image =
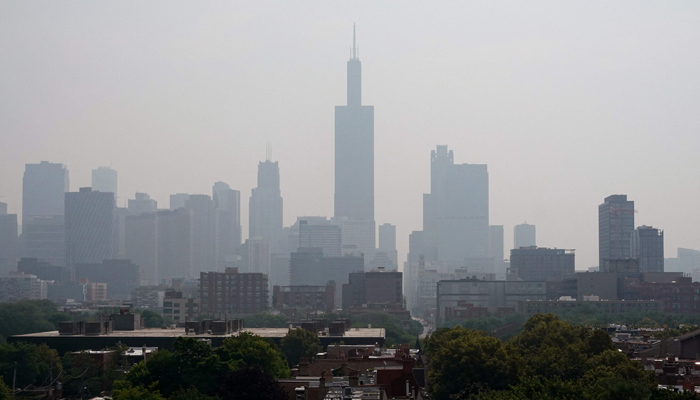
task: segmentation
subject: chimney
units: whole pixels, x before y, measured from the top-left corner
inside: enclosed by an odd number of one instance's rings
[[[309,374],[309,363],[308,358],[301,358],[299,362],[298,375],[301,376],[308,376]]]

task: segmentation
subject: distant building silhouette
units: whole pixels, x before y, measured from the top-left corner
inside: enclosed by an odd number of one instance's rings
[[[170,210],[175,210],[179,208],[184,208],[186,204],[186,202],[189,198],[190,195],[185,193],[176,193],[178,194],[174,194],[170,195]]]
[[[364,270],[364,262],[362,257],[352,256],[347,255],[340,257],[325,257],[320,248],[300,248],[298,251],[291,254],[290,271],[290,282],[291,286],[311,285],[316,286],[322,286],[330,281],[334,281],[337,288],[348,282],[350,272],[360,272]],[[342,294],[340,290],[336,290],[336,304],[341,304]]]
[[[0,276],[5,276],[10,272],[15,271],[17,267],[18,247],[18,222],[16,214],[7,214],[7,204],[0,202]]]
[[[634,230],[634,202],[627,200],[627,195],[612,195],[605,198],[604,203],[599,205],[599,266],[601,271],[606,270],[606,260],[617,260],[631,257],[631,249],[632,237]]]
[[[349,275],[348,283],[342,285],[342,305],[343,309],[373,305],[388,308],[403,308],[403,298],[402,283],[403,279],[402,272],[394,271],[371,271],[369,272],[354,272]]]
[[[236,250],[240,247],[242,239],[240,213],[240,191],[231,189],[229,185],[223,182],[216,182],[212,189],[212,197],[216,207],[217,233],[217,266],[223,267],[226,263],[234,254]]]
[[[521,247],[529,247],[536,246],[536,226],[526,223],[514,226],[514,244],[513,248],[518,249]]]
[[[487,166],[476,164],[454,164],[453,152],[446,146],[437,146],[437,149],[431,152],[431,194],[424,194],[424,218],[425,246],[436,249],[425,256],[436,256],[439,261],[447,263],[455,267],[462,267],[468,258],[487,258],[489,238],[489,186]]]
[[[118,196],[118,175],[117,171],[109,167],[100,167],[92,170],[92,188],[94,191],[105,192],[110,192],[114,194],[115,200]]]
[[[141,193],[137,192],[134,199],[128,199],[128,210],[130,215],[138,215],[144,213],[154,212],[158,210],[157,205],[157,201],[150,198],[150,195],[146,193]]]
[[[48,281],[53,281],[56,283],[68,283],[71,279],[70,273],[67,268],[53,265],[35,258],[21,258],[17,265],[17,271],[24,274],[35,275],[38,279]]]
[[[22,223],[22,236],[24,251],[23,257],[35,257],[46,261],[53,265],[63,266],[65,262],[65,251],[64,206],[65,194],[69,189],[69,174],[67,169],[64,165],[43,161],[38,164],[26,164],[23,180]]]
[[[371,269],[371,263],[373,262],[376,249],[376,229],[374,220],[357,219],[353,219],[345,217],[332,217],[331,223],[341,227],[342,235],[342,241],[343,245],[342,250],[343,255],[354,255],[363,257],[366,269]]]
[[[129,260],[105,260],[101,263],[81,264],[77,264],[75,268],[75,276],[76,280],[84,279],[92,283],[103,283],[107,284],[107,297],[111,299],[128,300],[132,291],[140,286],[140,267]]]
[[[533,247],[522,247],[510,250],[510,267],[512,272],[519,279],[525,281],[537,281],[560,282],[566,279],[575,277],[575,254],[573,250],[555,249],[532,246]]]
[[[70,192],[65,194],[65,224],[66,254],[65,265],[73,272],[76,265],[83,263],[100,263],[104,260],[112,258],[114,233],[113,228],[115,208],[114,194],[94,191],[90,188],[80,188],[79,192]]]
[[[277,253],[279,248],[279,242],[281,238],[283,229],[283,201],[280,190],[280,175],[278,162],[273,162],[268,159],[259,163],[258,168],[257,187],[253,189],[251,195],[249,203],[249,238],[259,237],[265,239],[270,243],[270,253]]]
[[[191,210],[192,248],[192,258],[193,272],[196,276],[199,272],[218,270],[222,270],[224,265],[217,266],[216,259],[216,211],[215,204],[209,195],[190,195],[185,204],[185,208]]]
[[[347,63],[347,106],[336,106],[335,111],[335,216],[374,221],[374,106],[363,106],[361,100],[361,64],[355,43],[355,33],[353,27],[353,46],[350,60]]]
[[[505,261],[504,250],[504,227],[501,225],[491,225],[489,228],[489,244],[488,257],[494,260],[494,273],[505,278],[505,272],[506,274],[504,259]]]
[[[398,258],[396,244],[396,226],[388,222],[378,226],[378,250],[386,254],[387,257],[393,267],[390,269],[397,269],[397,260]]]
[[[342,255],[342,229],[340,226],[333,224],[328,219],[307,219],[299,218],[299,248],[321,248],[324,256],[331,257],[338,257]]]
[[[640,273],[652,272],[664,272],[664,238],[663,231],[649,226],[639,226],[633,233],[631,247],[631,256],[639,261]]]

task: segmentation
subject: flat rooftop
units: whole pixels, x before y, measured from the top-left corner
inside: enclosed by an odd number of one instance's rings
[[[134,347],[157,347],[161,349],[171,349],[177,338],[185,336],[200,339],[210,339],[212,347],[221,347],[225,338],[239,335],[240,331],[224,335],[218,335],[205,333],[197,335],[193,333],[186,335],[184,328],[168,329],[152,328],[129,331],[114,331],[107,334],[97,335],[62,335],[57,331],[51,331],[11,336],[6,340],[11,343],[22,342],[37,344],[44,343],[62,353],[68,351],[97,350],[108,348],[119,344]],[[319,335],[319,339],[323,347],[342,342],[348,345],[384,345],[386,332],[384,328],[351,328],[342,335]],[[241,332],[248,332],[272,340],[277,343],[288,333],[289,328],[244,328]]]
[[[175,338],[183,336],[187,336],[199,338],[221,338],[225,337],[236,336],[241,332],[248,332],[266,338],[283,338],[288,332],[290,328],[246,328],[229,334],[221,335],[209,334],[205,333],[197,335],[193,333],[186,335],[184,328],[167,329],[157,328],[146,328],[146,329],[123,331],[114,331],[106,334],[98,335],[83,334],[75,335],[60,335],[58,331],[51,331],[19,335],[12,336],[16,338],[26,338],[30,337],[35,338],[63,337],[67,338],[76,337],[100,337],[131,338],[138,337],[149,338],[151,337],[156,338],[171,337]],[[342,335],[334,335],[318,336],[322,338],[328,337],[333,338],[385,338],[385,328],[351,328]]]

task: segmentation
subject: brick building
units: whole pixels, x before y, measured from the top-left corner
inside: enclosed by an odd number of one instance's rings
[[[277,310],[284,312],[286,310],[294,311],[299,310],[307,312],[312,311],[333,312],[335,308],[335,297],[336,287],[335,282],[331,281],[324,286],[274,286],[273,291],[273,307]]]
[[[225,272],[200,272],[200,281],[201,311],[203,315],[214,316],[220,314],[238,315],[255,313],[265,311],[268,307],[268,275],[261,273],[239,273],[237,268],[226,268]]]

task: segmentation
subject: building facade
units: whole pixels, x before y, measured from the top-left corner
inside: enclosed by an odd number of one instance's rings
[[[113,194],[94,191],[90,188],[80,188],[80,192],[70,192],[65,194],[65,227],[66,249],[65,264],[72,272],[77,264],[86,263],[100,263],[106,259],[111,259],[113,254],[115,199]]]
[[[172,319],[176,324],[183,323],[187,321],[197,321],[200,317],[200,297],[187,297],[180,291],[167,291],[163,298],[163,316]]]
[[[273,307],[280,312],[290,311],[291,312],[320,312],[327,313],[334,312],[336,305],[336,286],[334,282],[330,282],[322,286],[309,286],[305,285],[299,286],[274,286],[273,291]]]
[[[396,226],[388,222],[378,226],[378,250],[386,254],[392,268],[387,267],[387,269],[397,269],[398,265],[398,259],[396,243]]]
[[[364,271],[364,262],[362,257],[348,255],[340,257],[325,257],[320,249],[316,248],[300,248],[298,251],[291,254],[290,271],[290,286],[297,286],[307,285],[320,286],[326,285],[330,280],[335,283],[337,288],[342,288],[342,285],[348,283],[350,273],[355,272]],[[340,290],[336,290],[336,304],[341,304],[342,300]]]
[[[15,271],[17,267],[18,249],[18,222],[16,214],[7,214],[7,208],[5,203],[0,203],[0,276],[6,275],[10,272]]]
[[[212,189],[212,196],[216,209],[217,262],[217,266],[224,266],[231,258],[241,245],[242,239],[240,213],[240,191],[231,189],[229,185],[223,182],[216,182]]]
[[[341,226],[336,225],[325,219],[321,220],[315,219],[307,219],[299,218],[299,248],[321,248],[324,256],[331,257],[341,257],[342,253],[343,238]]]
[[[631,256],[639,261],[640,272],[664,272],[664,235],[662,230],[648,226],[639,226],[633,233],[631,247]]]
[[[253,238],[258,237],[266,239],[270,245],[270,249],[271,253],[277,253],[279,248],[279,243],[283,230],[283,200],[281,196],[280,185],[280,175],[278,161],[273,162],[268,159],[264,162],[259,163],[258,168],[257,187],[253,189],[251,195],[249,203],[249,238]]]
[[[612,195],[605,198],[604,203],[599,205],[599,266],[601,271],[605,271],[608,260],[631,258],[631,249],[632,237],[634,230],[634,202],[627,200],[627,195]]]
[[[200,283],[201,311],[203,315],[211,317],[225,316],[234,316],[257,313],[268,309],[268,275],[260,273],[239,273],[237,268],[226,268],[226,272],[200,272]]]
[[[389,308],[404,308],[402,284],[403,286],[403,276],[402,272],[394,271],[371,271],[369,272],[355,272],[349,274],[349,283],[342,285],[343,309],[373,305],[379,305]]]
[[[519,225],[514,226],[514,249],[518,249],[521,247],[529,247],[536,246],[536,226],[526,222]]]
[[[520,279],[526,281],[547,281],[558,282],[575,276],[575,255],[574,250],[556,249],[537,247],[522,247],[511,250],[510,261],[510,266],[511,272]]]
[[[113,193],[115,200],[118,196],[118,175],[117,171],[109,167],[100,167],[92,170],[91,178],[91,186],[93,191],[97,191],[105,193]]]
[[[139,266],[128,260],[105,260],[101,263],[87,264],[77,264],[75,268],[75,280],[84,279],[90,282],[97,282],[107,284],[107,298],[111,299],[128,300],[133,290],[140,286],[141,279]]]

